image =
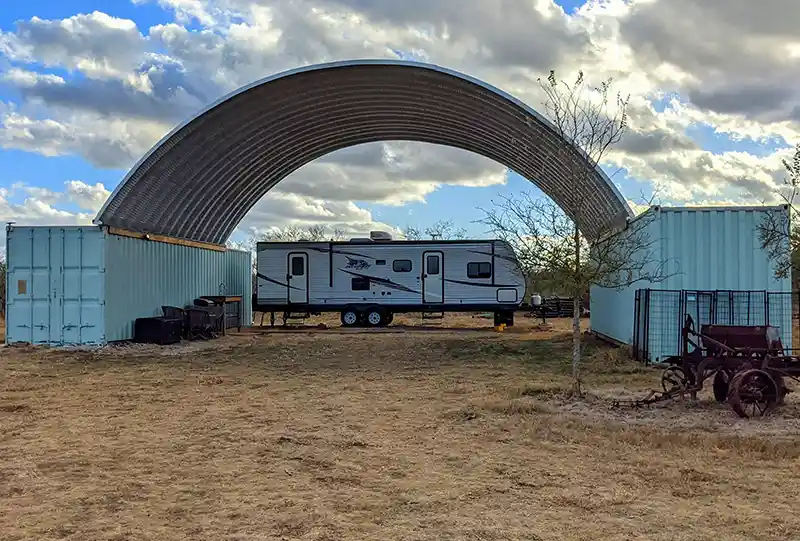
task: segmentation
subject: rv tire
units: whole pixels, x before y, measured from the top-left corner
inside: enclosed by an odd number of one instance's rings
[[[385,325],[386,317],[386,311],[379,307],[372,307],[366,310],[365,317],[365,321],[368,326],[372,327],[376,327]]]
[[[341,312],[341,321],[343,326],[348,327],[353,327],[359,324],[361,319],[361,315],[357,310],[352,308],[348,308]]]
[[[393,320],[393,315],[395,315],[391,312],[386,312],[385,315],[384,320],[382,324],[383,326],[387,326],[391,324]]]

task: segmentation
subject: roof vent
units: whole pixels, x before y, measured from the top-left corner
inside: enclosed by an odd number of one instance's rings
[[[372,242],[372,239],[370,238],[359,237],[355,237],[349,239],[350,242],[361,243],[367,243]]]
[[[388,241],[392,240],[391,234],[385,231],[370,231],[370,238],[374,241]]]

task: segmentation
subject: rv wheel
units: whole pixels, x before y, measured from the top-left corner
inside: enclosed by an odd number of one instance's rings
[[[388,311],[385,315],[382,325],[388,325],[392,323],[393,319],[393,313],[389,312]]]
[[[350,327],[354,326],[358,323],[359,319],[359,314],[356,310],[352,309],[346,309],[341,314],[341,321],[344,326]]]
[[[375,327],[383,325],[385,321],[385,312],[380,308],[371,308],[367,311],[365,319],[369,326]]]

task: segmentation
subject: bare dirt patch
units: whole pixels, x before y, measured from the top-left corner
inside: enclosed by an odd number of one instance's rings
[[[0,540],[340,539],[699,540],[787,540],[800,531],[796,494],[800,493],[800,413],[794,399],[771,419],[742,423],[724,405],[676,403],[640,411],[612,410],[606,397],[639,392],[657,384],[659,373],[623,361],[617,353],[590,345],[585,379],[592,393],[580,401],[569,397],[568,337],[558,331],[498,333],[486,328],[474,332],[326,333],[244,333],[215,342],[168,348],[112,347],[92,352],[4,348],[0,377]]]

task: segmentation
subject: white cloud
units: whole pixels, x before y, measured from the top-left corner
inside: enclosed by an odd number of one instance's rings
[[[125,77],[137,63],[137,58],[145,49],[145,38],[139,32],[133,21],[112,17],[104,13],[96,11],[90,14],[81,14],[61,20],[45,20],[35,17],[18,23],[15,32],[0,33],[0,52],[12,60],[40,63],[48,67],[60,67],[79,71],[90,77],[107,78]]]
[[[76,204],[79,208],[97,213],[102,206],[111,194],[111,193],[103,184],[99,183],[92,185],[87,184],[81,181],[73,180],[66,183],[65,195],[68,200]]]

